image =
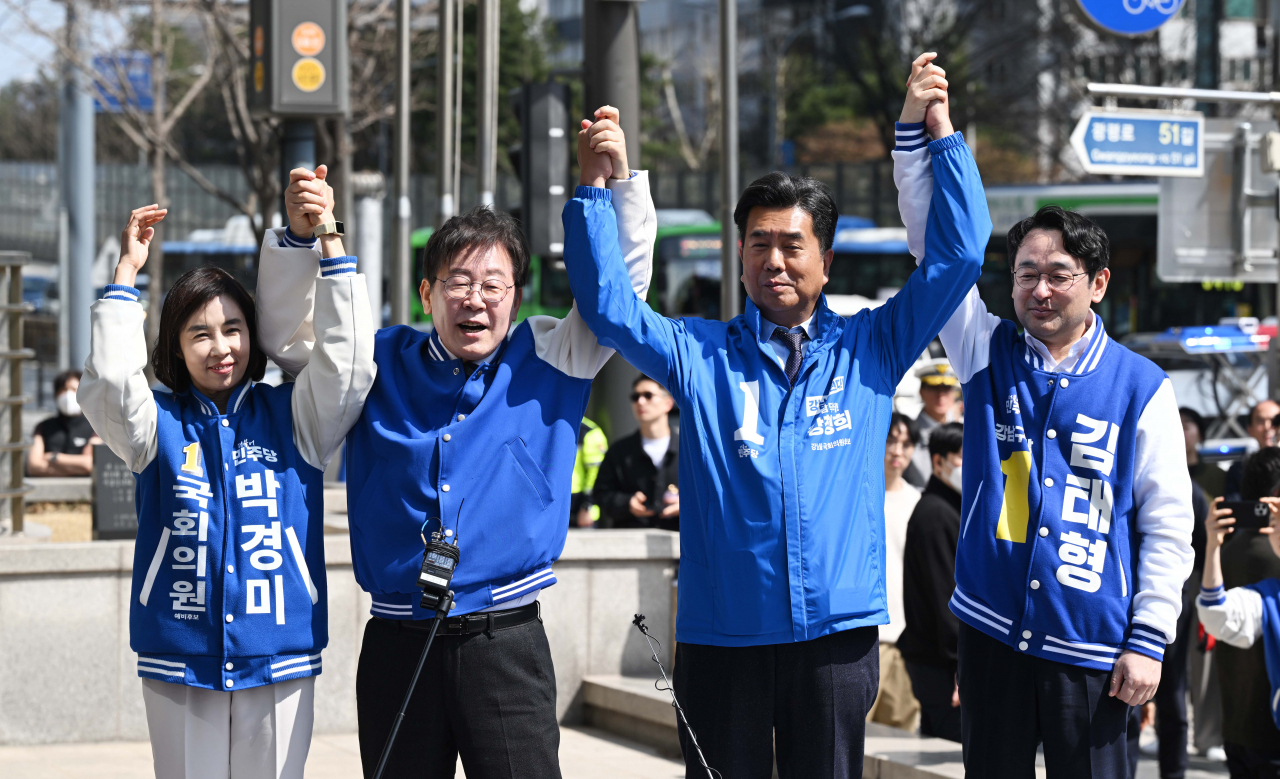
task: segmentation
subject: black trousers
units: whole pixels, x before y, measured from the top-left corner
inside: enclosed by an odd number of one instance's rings
[[[552,658],[540,619],[518,626],[470,636],[436,636],[396,741],[384,775],[385,779],[446,779],[454,776],[459,753],[468,779],[560,779],[558,759],[559,729],[556,714],[556,689]],[[405,627],[398,622],[371,618],[366,625],[357,674],[357,708],[362,766],[366,779],[372,777],[427,637],[427,630]]]
[[[1227,742],[1224,746],[1227,759],[1227,766],[1231,779],[1280,779],[1280,744],[1273,750],[1257,749]]]
[[[1193,618],[1196,613],[1193,598],[1185,598],[1177,629],[1177,635],[1174,642],[1166,647],[1163,659],[1160,683],[1153,699],[1156,707],[1155,726],[1159,747],[1158,756],[1161,779],[1184,779],[1189,766],[1187,750],[1189,728],[1187,706],[1187,699],[1189,679],[1188,654],[1194,628]]]
[[[858,779],[862,776],[865,718],[875,700],[879,679],[878,628],[863,627],[797,643],[743,647],[724,647],[678,643],[674,673],[675,690],[709,765],[727,779],[771,779],[776,741],[778,775],[783,779]],[[700,779],[706,776],[685,728],[679,729],[687,776]]]
[[[954,670],[938,666],[907,661],[906,668],[911,679],[913,692],[921,707],[920,735],[934,737],[958,742],[962,741],[962,708],[952,706],[952,694],[955,687],[955,675]]]
[[[1130,706],[1108,695],[1111,671],[1098,671],[1060,663],[1024,654],[961,622],[958,645],[958,683],[963,706],[962,741],[966,774],[985,779],[1030,779],[1035,776],[1037,744],[1043,743],[1048,779],[1125,779],[1129,773],[1127,739]]]

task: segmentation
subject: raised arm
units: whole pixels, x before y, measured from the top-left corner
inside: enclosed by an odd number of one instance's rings
[[[300,167],[290,172],[290,184],[285,193],[285,204],[289,222],[287,227],[270,229],[265,233],[259,260],[258,286],[256,292],[260,346],[269,358],[289,374],[296,376],[309,361],[316,337],[313,322],[316,280],[319,274],[316,262],[320,248],[313,229],[326,212],[327,167],[321,165],[314,172]]]
[[[924,257],[903,288],[881,307],[870,313],[879,358],[885,371],[896,382],[919,356],[955,311],[979,277],[991,228],[984,191],[972,156],[959,132],[930,142],[934,183],[926,230]]]
[[[934,188],[933,161],[928,142],[952,132],[949,120],[949,97],[935,104],[939,91],[946,97],[945,72],[932,62],[934,53],[924,53],[914,63],[902,115],[896,127],[896,147],[892,153],[900,214],[907,231],[909,250],[919,263],[924,258],[927,227]],[[938,334],[959,380],[964,383],[988,365],[990,337],[1000,320],[988,312],[975,286],[969,291]]]
[[[582,171],[583,179],[608,190],[615,206],[617,238],[633,294],[642,299],[647,295],[652,269],[652,261],[656,238],[656,213],[650,192],[647,171],[629,171],[625,153],[625,142],[616,109],[606,106],[596,110],[596,122],[586,122],[579,148],[580,166],[584,159],[588,164]],[[569,375],[582,378],[593,378],[614,353],[614,349],[601,344],[582,316],[577,300],[568,315],[562,320],[539,317],[530,320],[538,356]],[[591,168],[591,162],[597,163],[598,169]]]
[[[144,266],[155,225],[168,213],[153,205],[134,210],[121,238],[121,254],[113,283],[107,287],[103,298],[92,305],[91,312],[91,344],[76,398],[94,430],[115,453],[136,473],[142,472],[156,456],[158,449],[156,403],[145,374],[148,359],[145,332],[145,311],[139,303],[139,291],[133,286],[138,272]]]

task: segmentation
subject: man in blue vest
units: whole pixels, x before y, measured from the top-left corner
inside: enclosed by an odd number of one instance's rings
[[[1169,379],[1158,367],[1113,341],[1090,306],[1103,300],[1109,279],[1109,244],[1105,231],[1081,215],[1048,205],[1010,229],[1007,242],[1017,323],[991,315],[974,288],[939,335],[963,388],[966,406],[962,514],[952,609],[961,622],[958,644],[958,675],[965,763],[968,774],[989,779],[1031,776],[1040,742],[1050,777],[1126,777],[1126,729],[1130,707],[1148,702],[1158,686],[1165,645],[1173,641],[1193,558],[1191,488],[1176,400]],[[899,149],[893,153],[900,205],[913,253],[928,262],[934,194],[929,148],[902,149],[903,135],[923,135],[923,125],[898,125]]]
[[[884,529],[884,456],[896,386],[979,276],[990,227],[980,176],[961,135],[952,131],[944,102],[930,113],[935,193],[926,258],[901,291],[882,306],[845,319],[832,312],[821,294],[831,266],[837,209],[828,191],[814,180],[774,172],[750,184],[735,208],[747,311],[728,322],[662,318],[636,295],[619,251],[610,191],[582,186],[565,209],[566,262],[578,310],[599,338],[672,393],[681,409],[681,542],[675,688],[709,766],[732,779],[768,779],[776,758],[779,776],[817,779],[862,776],[864,723],[878,684],[877,626],[887,623]],[[924,121],[929,105],[945,98],[945,80],[919,62],[908,88],[903,121]],[[706,775],[685,729],[680,732],[689,776]],[[580,136],[580,145],[594,139],[594,124]]]

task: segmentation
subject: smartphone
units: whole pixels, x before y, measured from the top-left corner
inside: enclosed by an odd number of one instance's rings
[[[1271,511],[1266,503],[1252,501],[1225,501],[1218,507],[1231,510],[1233,517],[1237,520],[1234,527],[1238,529],[1260,529],[1266,527],[1270,524]]]

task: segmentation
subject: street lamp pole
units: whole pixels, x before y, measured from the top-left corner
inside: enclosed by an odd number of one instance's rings
[[[722,322],[731,320],[742,308],[738,270],[739,259],[733,213],[739,189],[737,27],[737,0],[719,0],[721,97],[721,199],[719,213],[722,240],[720,310]]]

